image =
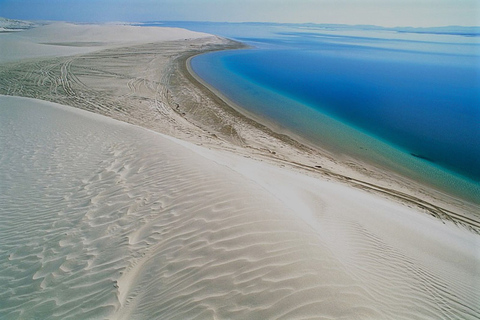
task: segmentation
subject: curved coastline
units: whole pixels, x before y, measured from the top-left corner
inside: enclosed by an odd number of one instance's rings
[[[305,170],[310,171],[348,183],[354,187],[382,194],[394,200],[402,202],[408,205],[412,204],[439,218],[456,221],[474,230],[480,230],[480,222],[475,214],[478,209],[478,203],[472,202],[464,212],[469,212],[473,215],[459,214],[454,210],[450,210],[439,201],[441,197],[451,198],[446,203],[454,203],[475,201],[475,197],[469,196],[459,199],[459,194],[453,193],[448,196],[444,191],[437,189],[438,187],[393,171],[388,167],[383,166],[378,163],[367,163],[348,157],[348,161],[353,161],[362,166],[366,166],[370,169],[379,170],[383,176],[394,176],[410,186],[409,191],[384,186],[368,179],[363,175],[350,175],[317,166],[310,166],[300,162],[289,161],[292,165],[297,166]],[[318,151],[321,155],[334,158],[336,153],[322,147],[268,119],[254,114],[243,108],[196,74],[191,65],[192,59],[202,54],[208,54],[211,50],[191,55],[185,58],[180,69],[193,85],[197,86],[206,95],[213,96],[216,101],[225,107],[233,110],[236,115],[246,119],[254,126],[266,128],[268,133],[295,147],[301,146]],[[281,161],[277,155],[268,155],[274,161]],[[427,195],[427,199],[417,197],[417,194]],[[433,165],[434,170],[443,170]],[[475,190],[470,192],[474,194]],[[428,197],[433,194],[432,198]]]
[[[462,200],[400,176],[388,170],[382,170],[343,154],[340,162],[334,154],[311,144],[281,128],[262,119],[253,119],[237,110],[192,76],[187,69],[187,58],[206,52],[246,47],[240,43],[214,36],[205,38],[133,45],[97,51],[87,54],[65,57],[47,58],[3,64],[0,70],[0,93],[36,98],[67,105],[101,114],[178,138],[218,149],[224,149],[236,153],[285,166],[325,179],[334,179],[366,191],[378,193],[409,206],[414,206],[442,219],[451,220],[468,228],[480,230],[479,206]]]

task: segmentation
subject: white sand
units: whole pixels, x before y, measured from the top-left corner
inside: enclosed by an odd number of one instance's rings
[[[55,23],[23,31],[12,33],[0,33],[0,63],[5,62],[17,61],[22,59],[52,56],[65,56],[91,52],[114,47],[162,41],[203,38],[212,36],[207,34],[176,28],[141,27],[125,25],[78,25],[67,23]]]
[[[474,319],[480,317],[480,237],[457,227],[370,194],[331,182],[322,181],[264,163],[219,151],[213,151],[91,113],[38,100],[0,96],[0,218],[0,319],[24,318],[72,319],[85,318],[138,319],[236,318],[247,319],[303,319],[307,318],[364,319]]]

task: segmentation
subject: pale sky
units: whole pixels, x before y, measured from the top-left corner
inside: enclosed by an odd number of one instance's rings
[[[78,21],[89,22],[120,21],[131,21],[135,22],[159,20],[188,21],[268,22],[317,23],[366,24],[385,26],[412,26],[416,27],[456,25],[469,26],[480,26],[480,0],[0,0],[0,17],[4,17],[17,19]]]

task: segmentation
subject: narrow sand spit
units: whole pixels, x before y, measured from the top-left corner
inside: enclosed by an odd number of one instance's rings
[[[206,34],[175,28],[136,27],[127,25],[77,25],[69,23],[55,23],[23,31],[0,35],[0,63],[4,62],[8,62],[31,58],[54,56],[66,56],[97,51],[102,49],[113,48],[121,46],[162,41],[167,41],[203,38],[211,36]]]
[[[0,96],[0,318],[45,318],[178,319],[193,318],[292,319],[319,318],[400,319],[479,319],[480,271],[479,207],[358,161],[311,148],[255,122],[237,112],[196,79],[187,69],[187,58],[202,52],[243,47],[238,43],[208,35],[176,29],[145,29],[146,36],[138,37],[139,28],[128,26],[79,26],[63,24],[60,32],[55,24],[0,38],[0,44],[18,40],[23,44],[11,47],[0,65],[0,93],[47,100],[79,108],[75,109],[37,100]],[[31,49],[25,57],[20,53],[25,46]],[[77,109],[92,111],[107,118]]]
[[[130,319],[210,319],[214,318],[279,319],[330,318],[357,319],[474,319],[479,317],[480,281],[480,242],[477,235],[369,193],[318,179],[222,151],[214,151],[88,112],[38,100],[1,96],[0,101],[0,182],[0,218],[0,317],[8,319],[63,319],[94,318]]]

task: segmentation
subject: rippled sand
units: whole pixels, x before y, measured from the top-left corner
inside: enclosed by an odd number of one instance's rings
[[[0,96],[0,103],[0,283],[0,319],[103,319],[185,319],[189,318],[290,319],[322,318],[349,319],[474,319],[480,317],[480,276],[480,237],[465,230],[371,194],[332,182],[322,181],[272,165],[219,151],[213,151],[98,115],[37,100]]]

